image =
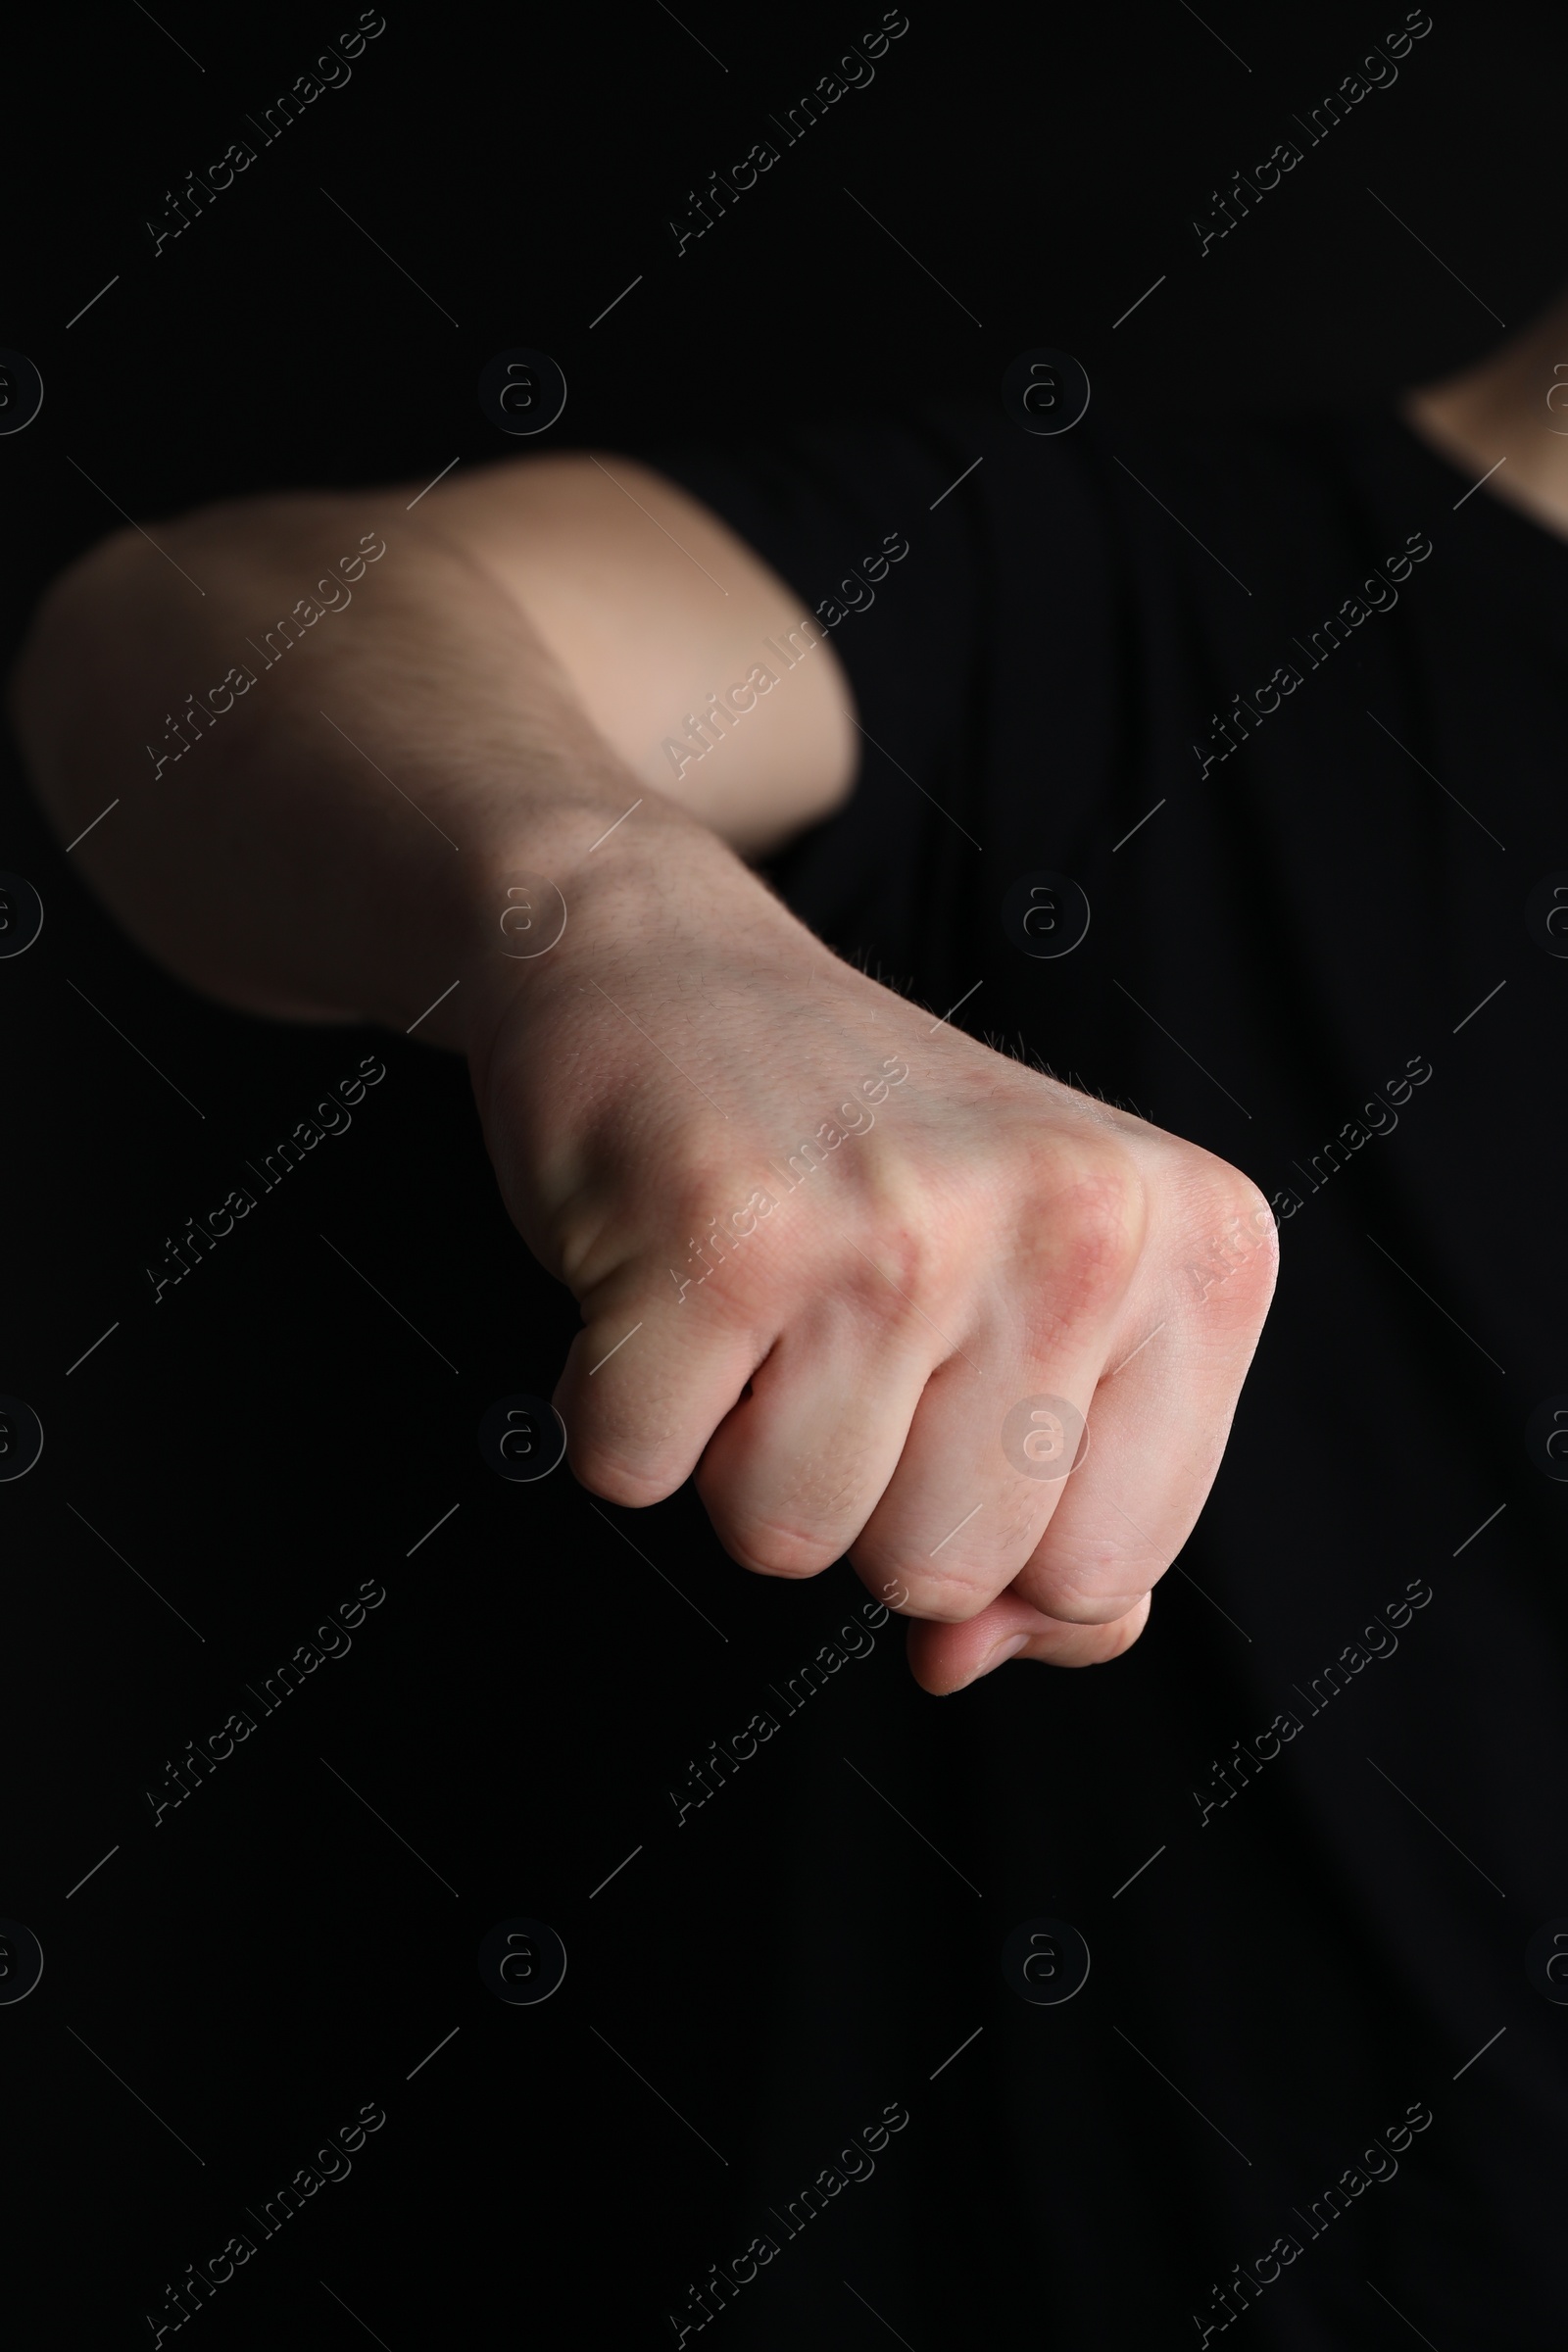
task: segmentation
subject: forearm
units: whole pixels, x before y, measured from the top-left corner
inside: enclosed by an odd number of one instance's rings
[[[1115,1656],[1142,1629],[1152,1586],[1190,1534],[1217,1463],[1273,1281],[1273,1247],[1258,1247],[1209,1302],[1176,1280],[1212,1233],[1274,1234],[1270,1208],[1237,1171],[1130,1115],[1103,1109],[938,1020],[829,954],[709,826],[662,796],[637,763],[666,686],[727,673],[734,648],[787,592],[734,539],[704,550],[731,574],[722,628],[689,615],[671,630],[662,595],[612,578],[629,656],[619,665],[599,584],[622,546],[603,505],[604,564],[576,540],[569,501],[560,556],[509,586],[520,526],[465,534],[459,504],[402,522],[394,494],[385,556],[270,660],[275,614],[296,612],[363,525],[362,500],[283,500],[215,511],[102,549],[50,597],[20,665],[13,708],[36,782],[64,837],[124,924],[174,971],[227,1003],[270,1012],[374,1019],[466,1052],[502,1199],[529,1249],[574,1292],[584,1320],[555,1396],[576,1471],[592,1491],[630,1508],[664,1499],[692,1475],[723,1543],[751,1568],[796,1578],[847,1555],[883,1599],[921,1618],[910,1657],[928,1690],[953,1690],[1015,1651],[1069,1664]],[[723,748],[756,835],[848,788],[850,723],[830,645],[819,643]],[[1091,1455],[1072,1435],[1113,1379]],[[533,597],[556,614],[557,640],[531,622]],[[201,695],[211,716],[167,729]],[[539,878],[508,911],[512,876]]]
[[[419,1025],[431,1042],[468,1046],[480,972],[495,980],[506,876],[520,869],[552,881],[573,912],[632,886],[638,869],[733,864],[737,883],[767,899],[725,850],[665,796],[637,778],[592,724],[539,633],[461,539],[411,515],[385,524],[385,552],[348,588],[337,560],[360,547],[368,501],[311,497],[216,508],[156,531],[161,549],[125,534],[93,553],[47,599],[14,681],[13,712],[40,795],[67,842],[93,826],[73,855],[141,945],[192,984],[244,1008],[298,1017],[367,1017],[405,1029],[456,981],[469,985]],[[273,624],[294,612],[297,642]]]

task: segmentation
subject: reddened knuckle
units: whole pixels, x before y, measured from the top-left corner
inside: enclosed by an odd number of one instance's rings
[[[1119,1289],[1137,1263],[1144,1238],[1145,1206],[1143,1180],[1129,1152],[1114,1146],[1092,1154],[1052,1201],[1052,1213],[1079,1283],[1096,1288]]]

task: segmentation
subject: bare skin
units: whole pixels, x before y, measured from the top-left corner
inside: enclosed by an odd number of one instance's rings
[[[1559,536],[1568,536],[1568,298],[1553,303],[1541,318],[1471,368],[1407,395],[1400,410],[1408,423],[1453,465],[1480,477],[1490,473],[1487,492],[1514,506]]]
[[[714,515],[629,459],[514,460],[457,478],[407,511],[414,489],[239,502],[170,522],[104,542],[46,598],[13,682],[13,716],[41,800],[67,841],[121,796],[74,855],[113,912],[173,973],[230,1005],[300,1020],[366,1017],[466,1054],[503,1198],[527,1247],[576,1297],[584,1319],[557,1392],[576,1476],[624,1506],[655,1503],[692,1476],[727,1551],[754,1573],[808,1577],[840,1557],[911,1619],[910,1665],[925,1690],[950,1692],[1013,1654],[1067,1666],[1110,1659],[1139,1636],[1153,1586],[1188,1537],[1211,1486],[1275,1281],[1275,1222],[1250,1179],[1188,1142],[1082,1097],[944,1026],[832,956],[744,863],[843,803],[858,746],[848,680],[823,640],[677,781],[658,746],[803,616],[788,590]],[[1036,1396],[1065,1397],[1089,1421],[1090,1448],[1070,1477],[1025,1472],[1002,1443],[1008,1408]],[[259,643],[340,557],[385,534],[351,595],[264,668]],[[176,760],[165,719],[239,662],[257,674]],[[551,890],[507,898],[519,868],[559,891],[566,925],[556,939]],[[792,1190],[775,1170],[808,1138],[819,1161]],[[1189,1271],[1204,1262],[1233,1269],[1206,1289]]]

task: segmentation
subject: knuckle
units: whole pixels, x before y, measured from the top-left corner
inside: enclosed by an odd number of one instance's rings
[[[1277,1247],[1278,1228],[1272,1207],[1258,1187],[1241,1172],[1233,1169],[1226,1171],[1228,1180],[1221,1191],[1220,1209],[1226,1228],[1241,1231],[1254,1246]]]
[[[1272,1210],[1259,1187],[1241,1169],[1197,1146],[1184,1146],[1191,1158],[1190,1174],[1197,1212],[1209,1223],[1240,1219],[1261,1225],[1273,1222]]]
[[[790,1581],[806,1581],[818,1575],[842,1555],[842,1544],[818,1530],[800,1527],[728,1508],[706,1492],[700,1477],[697,1485],[715,1531],[731,1558],[751,1572]]]
[[[1088,1149],[1080,1142],[1067,1168],[1055,1171],[1036,1192],[1039,1222],[1051,1262],[1054,1285],[1083,1309],[1090,1309],[1122,1293],[1135,1268],[1143,1248],[1147,1211],[1143,1178],[1130,1152],[1115,1139],[1097,1140]]]
[[[911,1568],[894,1569],[906,1595],[903,1603],[894,1603],[898,1613],[938,1623],[962,1624],[980,1614],[996,1596],[996,1580],[985,1581],[957,1572],[939,1573]],[[871,1566],[851,1554],[853,1564],[869,1577]]]
[[[669,1178],[669,1197],[676,1222],[688,1224],[712,1219],[738,1191],[745,1197],[730,1150],[720,1142],[716,1145],[699,1129],[682,1136],[678,1148],[678,1161]]]
[[[680,1474],[634,1464],[602,1442],[574,1436],[568,1440],[567,1458],[574,1478],[591,1494],[624,1508],[642,1508],[668,1498],[682,1483]]]
[[[845,1319],[877,1338],[899,1332],[931,1312],[939,1312],[953,1278],[951,1246],[934,1230],[930,1212],[896,1211],[867,1221],[858,1239],[848,1247],[839,1262],[833,1287],[835,1303]]]
[[[575,1479],[590,1493],[622,1507],[643,1508],[670,1497],[690,1474],[694,1456],[680,1411],[641,1394],[616,1389],[596,1396],[584,1375],[585,1358],[571,1362],[557,1396],[557,1407],[566,1432],[566,1458]]]
[[[1105,1564],[1115,1569],[1119,1590],[1097,1589],[1058,1571],[1031,1580],[1028,1597],[1045,1613],[1063,1622],[1086,1625],[1110,1625],[1136,1609],[1147,1596],[1148,1585],[1128,1588],[1126,1560],[1120,1558]]]
[[[1196,1301],[1246,1323],[1259,1324],[1270,1300],[1279,1266],[1278,1223],[1270,1203],[1255,1185],[1241,1172],[1220,1162],[1208,1163],[1184,1213],[1189,1287]]]

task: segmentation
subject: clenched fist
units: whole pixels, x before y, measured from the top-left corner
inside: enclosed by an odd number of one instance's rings
[[[562,460],[435,493],[359,596],[354,629],[315,639],[194,758],[91,824],[134,712],[202,670],[349,525],[343,501],[302,496],[209,511],[169,529],[205,597],[198,610],[159,550],[124,532],[69,572],[42,612],[14,688],[18,724],[41,792],[110,903],[148,950],[222,1001],[288,1017],[369,1017],[466,1052],[503,1197],[524,1240],[579,1299],[584,1322],[556,1394],[577,1477],[625,1506],[662,1500],[691,1475],[728,1552],[758,1574],[809,1577],[845,1554],[878,1596],[903,1591],[914,1674],[930,1691],[954,1690],[1013,1653],[1068,1665],[1111,1658],[1141,1632],[1152,1587],[1188,1537],[1211,1484],[1273,1286],[1275,1225],[1256,1188],[1209,1153],[999,1056],[846,966],[783,908],[735,853],[790,837],[845,797],[857,759],[847,684],[826,642],[773,690],[680,806],[636,767],[660,716],[790,620],[790,594],[713,516],[650,474],[630,498],[595,460]]]
[[[572,878],[567,923],[553,947],[521,963],[487,942],[475,949],[469,1055],[487,1139],[511,1214],[535,1254],[573,1290],[584,1319],[556,1394],[575,1474],[593,1493],[629,1507],[662,1500],[692,1475],[718,1537],[737,1562],[761,1575],[810,1577],[845,1554],[874,1592],[904,1588],[913,1672],[928,1691],[951,1692],[1013,1655],[1072,1666],[1113,1658],[1142,1632],[1155,1583],[1186,1541],[1210,1488],[1275,1281],[1275,1220],[1250,1180],[1202,1150],[1045,1078],[928,1016],[832,956],[717,844],[694,826],[677,863],[625,844],[617,860]]]

